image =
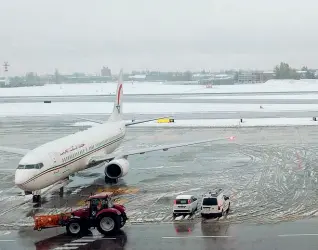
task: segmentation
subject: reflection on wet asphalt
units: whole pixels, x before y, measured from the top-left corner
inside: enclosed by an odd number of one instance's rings
[[[123,233],[128,249],[167,249],[168,243],[173,244],[173,249],[185,248],[184,238],[168,238],[193,235],[216,236],[186,240],[186,249],[195,249],[195,242],[205,249],[212,245],[221,249],[248,249],[255,242],[246,235],[245,240],[235,238],[246,224],[264,224],[264,230],[270,229],[267,224],[313,217],[318,213],[317,194],[318,175],[317,170],[317,147],[318,131],[313,127],[286,128],[192,129],[130,128],[124,145],[129,148],[201,139],[234,135],[238,136],[235,142],[218,142],[213,144],[175,149],[164,152],[156,152],[129,158],[131,168],[128,174],[115,186],[104,185],[103,176],[103,166],[79,173],[73,177],[71,182],[65,190],[64,197],[59,197],[57,192],[47,196],[39,208],[29,203],[20,206],[26,199],[13,185],[14,168],[19,163],[19,156],[0,152],[1,159],[0,174],[0,230],[12,232],[0,238],[14,241],[0,241],[0,248],[4,249],[13,244],[22,249],[50,249],[67,244],[64,249],[75,249],[73,239],[57,235],[65,233],[63,229],[34,232],[32,228],[34,214],[58,213],[85,205],[85,198],[92,193],[104,191],[112,191],[117,201],[125,205],[130,219]],[[68,117],[43,117],[39,118],[2,118],[0,126],[1,145],[28,148],[32,148],[42,143],[77,131],[84,128],[71,126],[77,121]],[[200,198],[203,193],[216,187],[222,187],[231,198],[231,212],[226,218],[222,218],[218,221],[202,221],[198,213],[186,219],[182,217],[180,224],[173,221],[171,211],[174,196],[181,193],[193,193]],[[123,241],[122,239],[99,239],[83,242],[79,249],[102,249],[111,244],[120,248]],[[266,237],[262,229],[258,229],[259,235],[255,233],[255,238]],[[263,244],[259,238],[258,244]],[[16,230],[21,230],[15,235]]]
[[[182,222],[170,224],[161,224],[149,225],[145,224],[130,226],[126,226],[117,235],[105,237],[97,234],[93,229],[92,234],[81,238],[73,238],[66,236],[62,230],[44,230],[40,232],[33,231],[29,229],[20,229],[20,231],[0,231],[0,246],[2,250],[16,249],[57,250],[76,249],[80,250],[93,249],[100,250],[107,249],[111,250],[120,249],[174,249],[178,250],[187,249],[225,249],[248,250],[259,249],[263,250],[272,249],[301,249],[306,250],[314,249],[318,239],[317,223],[317,219],[289,222],[271,225],[266,224],[262,225],[237,224],[213,222],[202,223],[188,222]]]

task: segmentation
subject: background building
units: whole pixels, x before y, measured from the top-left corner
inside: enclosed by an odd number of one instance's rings
[[[239,84],[258,83],[262,83],[274,78],[274,72],[270,71],[264,72],[266,71],[239,71],[237,77],[237,81]]]
[[[103,67],[101,70],[101,76],[104,76],[111,77],[111,70],[107,67]]]

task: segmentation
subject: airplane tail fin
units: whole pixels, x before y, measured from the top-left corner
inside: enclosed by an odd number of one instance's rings
[[[123,88],[123,71],[121,68],[119,75],[118,81],[116,94],[116,98],[114,102],[113,112],[112,113],[108,120],[109,121],[118,121],[122,120],[122,108]]]

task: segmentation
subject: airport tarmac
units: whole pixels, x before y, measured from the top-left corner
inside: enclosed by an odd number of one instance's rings
[[[56,213],[85,205],[84,200],[88,195],[105,190],[114,192],[116,200],[126,206],[129,220],[124,230],[128,238],[125,249],[167,249],[167,244],[173,244],[173,249],[193,249],[197,243],[200,250],[214,244],[216,249],[254,249],[248,247],[260,244],[268,249],[274,249],[275,243],[282,247],[294,240],[288,239],[282,243],[282,235],[290,233],[289,229],[295,233],[317,233],[314,229],[302,230],[297,223],[302,219],[315,218],[318,213],[317,187],[318,183],[317,148],[318,130],[314,127],[258,128],[242,128],[238,129],[228,128],[209,129],[165,128],[139,128],[129,128],[124,146],[128,148],[145,146],[234,135],[237,137],[235,142],[223,142],[173,149],[166,152],[155,152],[129,158],[131,168],[128,174],[115,186],[105,185],[103,181],[103,166],[77,174],[65,190],[65,194],[62,198],[56,193],[47,196],[41,207],[35,207],[29,203],[24,203],[26,197],[18,195],[22,192],[13,186],[14,171],[19,161],[19,156],[1,152],[0,187],[0,229],[4,235],[0,237],[0,249],[12,249],[12,244],[20,249],[38,249],[33,243],[44,240],[44,246],[56,241],[49,238],[64,232],[64,230],[45,230],[41,232],[33,232],[32,228],[33,222],[32,215],[37,214]],[[68,116],[54,117],[26,117],[2,118],[0,125],[1,144],[14,147],[31,148],[48,141],[82,129],[72,125],[79,120]],[[209,223],[206,229],[208,233],[199,233],[202,223],[198,213],[190,217],[180,217],[177,222],[172,219],[171,209],[174,197],[181,193],[193,193],[200,198],[203,193],[217,187],[222,187],[231,198],[231,212],[226,218]],[[163,237],[176,237],[175,227],[180,222],[182,226],[190,223],[190,231],[195,235],[214,236],[213,228],[215,224],[229,229],[221,235],[235,235],[239,232],[241,239],[235,239],[233,244],[232,237],[172,239]],[[302,235],[305,244],[318,243],[313,236],[309,240]],[[255,241],[248,233],[243,234],[245,228],[249,228],[255,235]],[[68,237],[60,236],[57,241],[61,241],[60,245],[64,245]],[[69,245],[59,249],[78,249],[73,245]],[[308,224],[314,228],[312,220],[303,225],[306,229]],[[283,226],[285,221],[291,223],[287,230]],[[101,245],[93,248],[89,243],[90,249],[101,249]],[[44,249],[52,249],[58,246],[54,245]],[[277,234],[271,230],[277,226]],[[97,244],[105,244],[96,239]],[[273,235],[273,240],[267,241]]]
[[[271,94],[273,98],[269,99],[258,98],[258,95],[265,96],[271,93],[261,93],[255,94],[251,93],[206,93],[188,94],[190,93],[182,94],[150,94],[144,95],[130,94],[125,94],[125,103],[130,102],[161,103],[220,103],[257,104],[261,105],[262,104],[314,104],[318,103],[317,98],[307,99],[308,93],[288,93],[279,92]],[[48,101],[55,102],[113,102],[114,98],[114,95],[96,95],[92,96],[51,96],[23,97],[25,96],[17,97],[6,97],[0,96],[0,103],[32,103]],[[295,94],[304,96],[304,99],[283,99],[279,97],[282,95],[295,95]],[[234,96],[247,96],[247,99],[235,99]],[[232,98],[227,98],[221,99],[220,96],[232,96]],[[248,98],[253,94],[254,99]],[[315,92],[310,92],[310,94],[315,94]],[[278,98],[274,98],[276,94]],[[219,97],[214,99],[214,96]]]
[[[162,224],[150,225],[146,224],[138,225],[127,225],[119,233],[114,236],[109,236],[105,237],[99,234],[94,229],[90,235],[79,238],[70,237],[66,235],[63,229],[52,229],[44,230],[39,232],[24,228],[19,230],[12,230],[0,231],[0,250],[18,249],[29,250],[33,249],[38,250],[89,250],[87,249],[102,250],[106,249],[113,250],[146,250],[151,249],[155,250],[172,249],[178,250],[191,249],[242,250],[295,250],[309,250],[316,249],[318,241],[317,219],[306,220],[262,225],[236,224],[213,222],[204,222],[200,223],[188,222],[168,224]]]

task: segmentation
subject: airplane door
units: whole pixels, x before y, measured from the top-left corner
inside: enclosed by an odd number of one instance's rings
[[[49,153],[49,155],[51,159],[52,160],[54,165],[56,165],[58,161],[59,157],[59,154],[57,153]]]

